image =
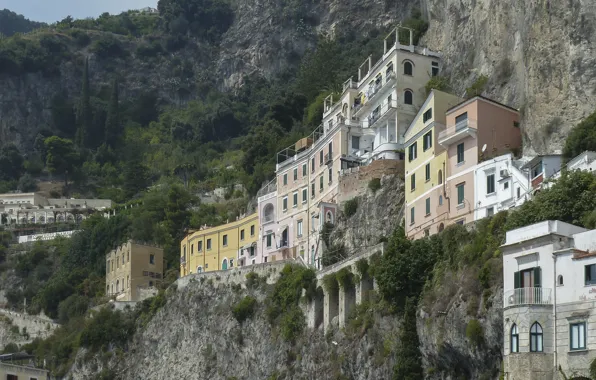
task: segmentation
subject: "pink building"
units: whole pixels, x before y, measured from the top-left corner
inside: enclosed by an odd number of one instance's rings
[[[475,200],[475,177],[477,164],[489,158],[501,155],[505,153],[519,151],[522,145],[521,131],[519,125],[519,112],[512,108],[481,96],[476,96],[449,109],[446,113],[446,129],[439,134],[438,141],[447,151],[447,173],[445,194],[448,210],[448,216],[445,225],[456,223],[465,224],[474,220]]]

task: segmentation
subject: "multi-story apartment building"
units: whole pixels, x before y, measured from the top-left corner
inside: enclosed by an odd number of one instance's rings
[[[540,189],[545,182],[560,173],[563,160],[562,156],[558,154],[553,154],[549,155],[538,155],[526,163],[522,169],[529,170],[529,174],[531,186],[534,190]]]
[[[411,237],[417,238],[434,233],[440,232],[444,227],[444,221],[447,217],[448,209],[445,197],[445,180],[447,160],[447,154],[445,148],[438,143],[438,134],[445,130],[445,112],[451,107],[461,102],[462,98],[433,89],[405,133],[406,156],[405,161],[405,200],[407,212],[406,219],[406,234]]]
[[[507,232],[505,244],[501,248],[503,255],[504,295],[503,327],[504,345],[504,378],[508,380],[542,379],[549,380],[564,378],[588,379],[590,365],[596,357],[596,307],[596,230],[589,231],[560,221],[546,221]]]
[[[22,352],[20,353],[9,353],[0,355],[0,379],[13,380],[17,380],[21,379],[28,380],[46,380],[50,378],[49,371],[35,366],[35,356]]]
[[[163,250],[160,248],[130,241],[106,254],[106,295],[111,296],[115,296],[118,301],[140,301],[140,294],[143,289],[150,289],[155,287],[163,280]]]
[[[488,158],[521,150],[522,142],[519,121],[519,114],[517,110],[492,100],[480,96],[476,96],[446,111],[446,129],[439,134],[438,142],[447,150],[447,162],[446,199],[449,209],[449,219],[445,225],[455,223],[464,224],[474,220],[474,215],[476,192],[487,189],[475,189],[475,177],[477,165]]]
[[[319,232],[325,222],[334,222],[337,208],[338,178],[340,170],[369,163],[377,159],[403,159],[403,134],[425,99],[425,85],[431,77],[439,74],[439,55],[429,50],[416,47],[411,43],[412,37],[410,30],[410,42],[407,46],[400,43],[397,29],[385,38],[383,56],[374,66],[370,56],[359,68],[357,82],[351,78],[343,84],[343,91],[337,100],[332,95],[325,100],[322,124],[310,135],[278,153],[275,194],[260,194],[258,205],[260,215],[273,215],[275,222],[270,220],[262,226],[261,235],[264,257],[279,258],[299,256],[312,265],[318,265],[322,252]]]
[[[527,173],[521,170],[522,165],[516,160],[512,153],[508,153],[482,162],[476,166],[474,176],[475,180],[474,189],[474,220],[478,220],[486,217],[489,217],[501,211],[510,209],[518,206],[530,198],[531,194],[531,187]]]
[[[258,252],[257,245],[259,226],[258,214],[254,213],[227,224],[215,227],[202,229],[191,233],[182,240],[180,246],[180,276],[183,277],[189,274],[225,270],[240,266],[256,264],[261,262],[261,256]]]

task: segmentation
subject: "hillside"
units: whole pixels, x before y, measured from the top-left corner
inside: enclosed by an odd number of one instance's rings
[[[11,11],[7,9],[2,9],[0,12],[0,35],[4,35],[5,37],[9,37],[17,33],[27,33],[35,29],[40,28],[45,26],[47,24],[28,20],[24,16]]]

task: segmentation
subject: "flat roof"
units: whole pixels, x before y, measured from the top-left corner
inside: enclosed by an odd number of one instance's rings
[[[517,113],[519,113],[519,110],[512,107],[508,105],[504,104],[492,99],[485,97],[481,95],[477,95],[460,103],[448,109],[447,109],[445,113],[448,114],[460,107],[477,100],[482,100],[508,109]]]

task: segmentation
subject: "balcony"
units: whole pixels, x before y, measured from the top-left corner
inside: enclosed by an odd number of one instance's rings
[[[397,101],[391,101],[390,103],[386,103],[381,106],[377,112],[373,111],[371,115],[367,119],[366,121],[362,122],[362,128],[373,128],[377,125],[382,125],[382,123],[387,121],[390,118],[396,114],[397,108]]]
[[[477,122],[474,120],[467,119],[457,123],[453,126],[447,127],[446,130],[439,133],[438,140],[439,144],[445,146],[449,146],[470,136],[475,138],[477,131]]]
[[[392,87],[396,82],[396,76],[395,72],[391,72],[386,75],[384,80],[382,79],[378,82],[368,87],[368,92],[365,100],[363,104],[355,105],[353,108],[353,116],[358,117],[364,114],[371,109],[374,100],[383,98],[382,94],[386,94]]]
[[[504,297],[504,307],[508,307],[526,305],[553,305],[552,294],[552,289],[539,287],[526,287],[512,290],[505,292]]]
[[[326,165],[331,165],[333,162],[333,152],[328,152],[330,153],[325,154],[324,159],[324,161]]]

